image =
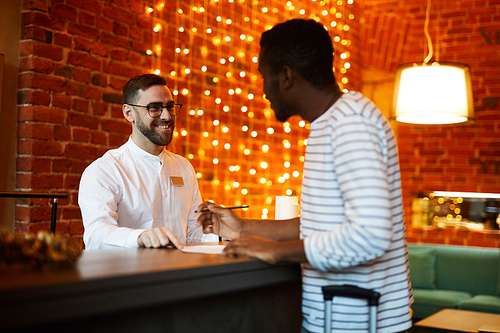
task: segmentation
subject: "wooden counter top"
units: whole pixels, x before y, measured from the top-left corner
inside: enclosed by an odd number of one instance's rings
[[[287,282],[300,281],[300,266],[293,265],[272,266],[244,256],[236,257],[225,257],[220,255],[183,253],[175,249],[153,249],[137,248],[84,251],[74,268],[39,271],[20,270],[4,268],[0,269],[0,329],[11,329],[20,325],[32,325],[67,320],[144,307],[182,301]]]

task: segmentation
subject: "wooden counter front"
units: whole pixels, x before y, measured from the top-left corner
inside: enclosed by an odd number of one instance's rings
[[[137,332],[139,323],[142,331],[155,332],[195,332],[203,327],[202,332],[222,332],[231,330],[240,332],[271,329],[286,332],[300,325],[300,267],[296,265],[272,266],[247,257],[229,257],[207,254],[187,254],[174,249],[152,249],[138,248],[85,251],[74,268],[45,271],[33,271],[2,268],[0,272],[0,330],[31,330],[36,327],[50,329],[54,331]]]

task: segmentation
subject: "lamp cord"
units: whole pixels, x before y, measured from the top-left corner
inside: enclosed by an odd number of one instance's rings
[[[433,53],[433,49],[432,44],[431,37],[428,31],[429,20],[431,4],[431,0],[427,0],[426,19],[425,18],[424,31],[425,35],[427,39],[428,44],[429,52],[427,56],[424,60],[423,65],[425,65],[429,62],[432,57]]]

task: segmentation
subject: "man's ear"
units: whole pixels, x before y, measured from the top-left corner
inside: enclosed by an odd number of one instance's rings
[[[289,90],[293,85],[295,77],[294,78],[294,73],[290,67],[288,66],[284,66],[279,74],[279,80],[281,88],[285,90]]]
[[[135,113],[130,105],[126,104],[123,104],[122,107],[122,111],[125,118],[126,119],[131,123],[134,123],[135,121]]]

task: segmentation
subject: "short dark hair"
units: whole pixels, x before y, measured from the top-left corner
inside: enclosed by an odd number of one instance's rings
[[[332,68],[333,64],[333,56],[334,50],[330,36],[323,25],[313,20],[293,19],[278,24],[271,29],[263,33],[260,42],[262,52],[260,61],[264,60],[274,74],[278,74],[282,70],[283,66],[288,66],[297,72],[314,86],[321,88],[336,83]]]
[[[160,76],[153,74],[142,74],[132,78],[127,82],[123,88],[123,96],[124,104],[136,103],[138,99],[139,91],[148,89],[150,87],[156,85],[167,85],[166,79]]]

